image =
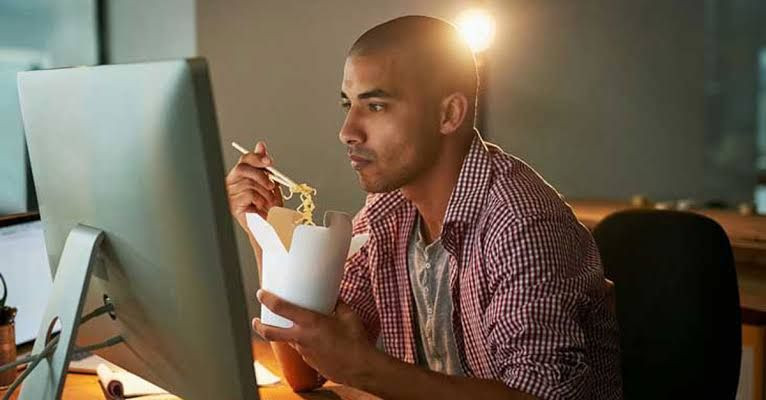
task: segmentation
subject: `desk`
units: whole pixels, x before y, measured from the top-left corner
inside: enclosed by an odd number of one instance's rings
[[[331,382],[326,383],[322,388],[312,392],[296,394],[292,391],[283,380],[280,384],[259,388],[260,398],[268,400],[306,399],[330,399],[369,400],[378,398],[364,392]],[[67,376],[62,400],[103,400],[105,397],[98,382],[98,378],[94,375],[71,373]],[[252,346],[254,355],[262,364],[282,377],[274,356],[268,343],[261,340],[255,339]],[[20,390],[18,388],[12,399],[16,399]],[[5,391],[0,391],[1,396]]]

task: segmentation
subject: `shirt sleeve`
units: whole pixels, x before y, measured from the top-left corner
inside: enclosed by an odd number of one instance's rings
[[[375,340],[378,336],[380,329],[379,319],[369,274],[369,252],[371,245],[371,241],[369,241],[355,254],[346,261],[339,294],[339,299],[349,305],[356,314],[361,318],[371,340]],[[367,233],[363,209],[354,219],[352,234]]]
[[[487,265],[491,278],[492,295],[486,313],[485,324],[492,361],[504,383],[510,387],[544,399],[578,399],[590,396],[590,367],[586,357],[586,339],[583,323],[593,290],[599,287],[603,274],[592,237],[573,217],[565,215],[538,215],[514,222],[494,240],[487,255]]]

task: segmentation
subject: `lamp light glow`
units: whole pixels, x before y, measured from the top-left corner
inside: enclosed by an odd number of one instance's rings
[[[495,31],[495,24],[494,19],[487,11],[480,9],[470,9],[461,13],[456,20],[456,24],[462,36],[474,53],[479,53],[487,49],[491,44]]]

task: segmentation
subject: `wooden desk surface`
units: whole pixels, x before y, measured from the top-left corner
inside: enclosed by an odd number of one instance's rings
[[[260,398],[268,400],[309,399],[346,399],[361,400],[378,399],[376,397],[355,389],[330,382],[326,383],[322,388],[308,393],[294,393],[283,380],[280,384],[259,388]],[[96,375],[69,373],[64,387],[63,400],[101,400],[105,399]],[[283,378],[274,356],[268,343],[257,339],[253,343],[253,352],[256,359],[273,372]],[[17,399],[20,390],[16,390],[12,399]],[[4,394],[4,391],[0,391],[0,395]]]

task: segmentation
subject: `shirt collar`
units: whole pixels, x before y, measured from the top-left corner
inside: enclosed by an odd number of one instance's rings
[[[453,223],[460,223],[471,224],[478,215],[485,201],[491,177],[491,161],[489,151],[486,144],[481,137],[478,131],[475,131],[475,135],[468,153],[465,158],[455,187],[449,201],[444,220],[444,228]]]

